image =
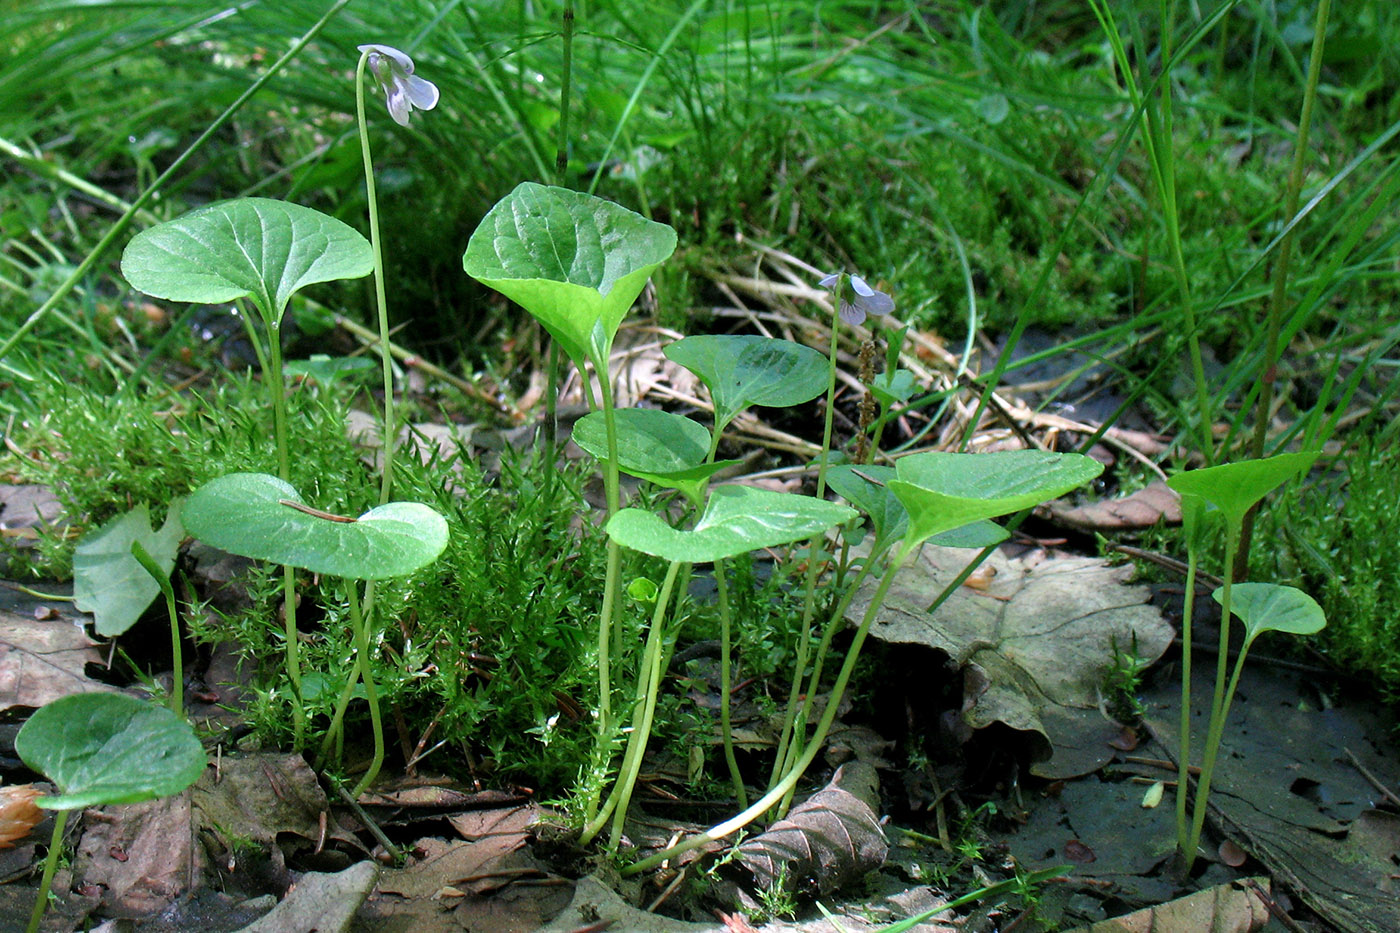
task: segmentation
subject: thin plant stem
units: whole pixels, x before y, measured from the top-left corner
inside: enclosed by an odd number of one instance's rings
[[[723,749],[739,808],[747,808],[747,795],[734,752],[732,736],[731,710],[732,668],[731,632],[731,616],[724,560],[716,560],[714,570],[718,596],[721,631],[721,719]]]
[[[650,869],[678,855],[727,836],[752,823],[781,801],[795,786],[817,755],[834,719],[842,697],[855,667],[861,648],[876,615],[900,567],[913,549],[905,547],[891,564],[882,579],[855,635],[812,739],[801,757],[782,779],[761,798],[736,816],[664,851],[621,869],[622,876],[630,876]]]
[[[1185,580],[1185,594],[1181,633],[1182,644],[1181,677],[1180,741],[1176,803],[1177,841],[1183,860],[1187,860],[1188,847],[1187,814],[1187,798],[1189,787],[1189,777],[1191,698],[1192,637],[1196,575],[1198,568],[1197,548],[1191,547],[1188,551],[1188,565]]]
[[[62,299],[87,275],[168,180],[183,168],[184,164],[240,110],[246,102],[274,77],[301,51],[350,0],[336,0],[315,24],[304,34],[258,79],[241,94],[136,198],[81,262],[44,302],[0,346],[0,360],[60,303]]]
[[[642,721],[633,728],[619,773],[619,778],[606,802],[594,817],[590,817],[581,835],[580,842],[585,845],[597,836],[612,814],[620,807],[624,815],[636,777],[640,770],[641,757],[650,731],[651,720],[659,690],[660,670],[653,662],[659,663],[663,641],[662,635],[666,610],[680,569],[689,564],[673,563],[669,568],[653,609],[653,615],[644,654],[643,668],[638,675],[638,683],[633,710],[642,709]]]
[[[354,634],[360,677],[364,685],[371,718],[374,748],[370,766],[352,792],[356,798],[363,793],[376,779],[384,761],[385,747],[381,717],[377,697],[377,692],[371,665],[369,632],[366,620],[360,612],[358,595],[353,581],[347,581],[347,597]]]
[[[1255,427],[1251,449],[1255,460],[1264,457],[1277,380],[1277,365],[1281,350],[1280,337],[1296,228],[1290,226],[1280,242],[1272,273],[1272,287],[1267,311],[1264,367],[1259,377]],[[1285,198],[1284,219],[1290,219],[1297,213],[1304,177],[1311,120],[1316,99],[1327,23],[1330,11],[1330,0],[1320,0],[1315,16],[1314,33],[1292,161]],[[1237,566],[1226,567],[1224,573],[1241,580],[1247,572],[1257,505],[1247,511],[1242,524]]]
[[[819,561],[818,556],[824,535],[817,533],[808,542],[808,561],[803,580],[804,594],[803,614],[794,672],[784,716],[782,729],[768,786],[775,786],[789,759],[800,753],[803,738],[795,727],[800,690],[809,658],[812,623],[815,613],[816,587]],[[818,461],[816,498],[824,499],[826,476],[833,433],[840,321],[839,310],[847,279],[846,272],[840,271],[832,291],[833,303],[830,331],[827,386],[821,450]]]
[[[1195,804],[1189,850],[1193,855],[1197,850],[1202,832],[1210,787],[1229,710],[1236,691],[1250,643],[1246,641],[1239,653],[1221,704],[1219,720],[1212,722],[1208,733]]]
[[[621,571],[621,553],[619,545],[609,536],[607,551],[605,579],[599,622],[597,663],[599,672],[598,742],[596,748],[596,766],[606,766],[607,749],[613,724],[611,713],[611,670],[612,646],[615,642],[620,652],[621,642],[620,618],[615,619],[620,590],[618,583]],[[601,408],[604,418],[608,457],[603,465],[606,512],[608,520],[620,510],[620,491],[616,422],[606,354],[600,354],[593,362],[599,376]],[[585,824],[593,822],[599,802],[600,788],[590,794],[585,805]]]
[[[64,831],[69,811],[65,809],[55,811],[53,830],[48,853],[46,858],[35,905],[25,933],[37,933],[46,909],[53,878],[57,865],[62,845]]]
[[[392,469],[397,437],[395,426],[393,362],[390,350],[390,338],[376,186],[366,118],[364,79],[370,50],[361,54],[357,67],[355,79],[357,121],[366,186],[371,245],[373,256],[373,274],[379,331],[379,352],[382,363],[384,402],[383,406],[382,453],[382,472],[379,505],[387,504],[392,488]]]
[[[295,569],[284,564],[283,575],[285,649],[287,673],[292,686],[293,740],[294,750],[301,750],[304,740],[306,722],[299,657],[299,638],[296,621]],[[268,371],[264,372],[272,400],[279,478],[287,482],[290,477],[285,385],[283,371],[279,322],[274,319],[270,309],[263,309],[269,337]]]
[[[1189,873],[1194,863],[1204,822],[1207,801],[1223,725],[1228,664],[1231,616],[1231,593],[1232,581],[1230,571],[1236,551],[1239,531],[1238,524],[1227,528],[1221,607],[1221,616],[1215,684],[1202,766],[1195,793],[1191,833],[1184,854],[1184,871]]]
[[[172,661],[173,669],[170,707],[176,716],[183,718],[183,675],[182,648],[179,630],[179,620],[174,591],[169,579],[139,540],[132,540],[130,547],[131,554],[158,585],[165,598],[169,618],[172,644]]]

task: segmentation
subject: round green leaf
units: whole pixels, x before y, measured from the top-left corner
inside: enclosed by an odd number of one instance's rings
[[[676,530],[652,512],[632,508],[621,510],[609,520],[606,529],[611,538],[623,546],[672,561],[700,563],[728,558],[759,548],[782,545],[822,532],[855,516],[857,512],[846,506],[809,497],[743,486],[723,486],[713,491],[703,514],[692,530]]]
[[[1231,612],[1243,622],[1246,630],[1246,644],[1251,643],[1259,635],[1267,631],[1276,631],[1298,635],[1310,635],[1321,631],[1326,625],[1325,615],[1321,607],[1312,597],[1293,587],[1267,583],[1240,583],[1233,586],[1231,596]],[[1221,603],[1224,591],[1223,585],[1211,594],[1217,603]]]
[[[1317,458],[1317,451],[1276,455],[1265,459],[1234,462],[1176,474],[1168,480],[1168,485],[1182,495],[1196,495],[1218,507],[1232,526],[1237,526],[1250,508],[1272,490],[1308,469]]]
[[[301,288],[314,283],[367,276],[374,267],[369,241],[348,225],[312,209],[285,202],[261,198],[245,198],[212,204],[141,232],[128,243],[121,262],[122,274],[133,288],[160,299],[197,303],[219,303],[249,297],[270,325],[278,325],[290,297]]]
[[[102,805],[133,803],[179,793],[199,778],[208,763],[203,748],[189,724],[166,708],[119,693],[85,693],[67,696],[37,709],[15,737],[15,749],[25,764],[57,785],[61,795],[36,799],[37,805],[46,809],[69,810]]]
[[[808,402],[826,390],[828,379],[828,360],[811,348],[787,340],[751,335],[699,335],[684,338],[669,345],[663,351],[668,358],[694,373],[709,389],[715,410],[716,431],[720,431],[746,406],[787,407]]]
[[[675,231],[611,202],[581,192],[527,182],[519,185],[488,212],[470,239],[462,263],[467,274],[512,299],[537,318],[577,365],[605,359],[618,327],[655,268],[673,253],[677,242]]]
[[[1087,456],[1030,450],[974,454],[932,452],[901,458],[896,465],[896,478],[887,484],[909,512],[909,530],[905,537],[905,546],[912,548],[935,535],[1049,501],[1097,477],[1104,467]]]
[[[397,501],[375,508],[356,519],[324,517],[294,507],[304,504],[293,486],[269,474],[235,473],[216,478],[198,489],[185,504],[184,518],[187,531],[210,545],[238,555],[307,569],[320,574],[363,580],[392,578],[410,573],[436,560],[447,544],[448,530],[445,519],[425,504]]]

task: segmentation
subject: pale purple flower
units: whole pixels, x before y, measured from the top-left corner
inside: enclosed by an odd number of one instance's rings
[[[849,275],[846,280],[845,294],[839,297],[839,317],[852,327],[862,324],[868,316],[880,316],[888,314],[894,310],[895,305],[891,296],[871,288],[860,276]],[[825,288],[833,288],[840,277],[836,272],[820,280],[819,284]]]
[[[368,44],[357,47],[361,53],[367,53],[367,64],[376,85],[385,96],[391,117],[401,126],[408,126],[409,116],[415,108],[426,111],[434,108],[439,100],[439,90],[433,83],[414,75],[414,63],[408,55],[397,49],[384,45]]]

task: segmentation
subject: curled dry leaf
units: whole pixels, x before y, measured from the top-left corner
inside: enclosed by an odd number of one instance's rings
[[[882,866],[889,848],[875,812],[858,794],[863,794],[859,786],[847,791],[841,784],[852,779],[846,769],[858,766],[858,762],[840,768],[829,785],[791,810],[787,818],[776,822],[769,830],[739,845],[739,860],[761,887],[809,890],[819,894],[828,894]]]
[[[1092,531],[1128,530],[1149,528],[1161,522],[1174,525],[1181,522],[1180,496],[1160,480],[1124,497],[1102,500],[1073,508],[1058,500],[1045,507],[1054,520],[1078,529]]]
[[[26,837],[35,825],[42,821],[45,813],[32,802],[42,794],[32,783],[5,787],[0,787],[0,848],[12,848],[14,843]]]

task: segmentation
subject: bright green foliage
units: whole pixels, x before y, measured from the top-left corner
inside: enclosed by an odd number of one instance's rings
[[[322,354],[315,354],[305,360],[291,360],[284,363],[284,373],[288,376],[303,376],[329,388],[342,378],[372,373],[377,367],[376,361],[367,357],[332,357]]]
[[[46,809],[69,810],[112,804],[133,803],[178,793],[198,779],[208,763],[204,751],[189,724],[168,709],[118,693],[87,693],[68,696],[42,707],[31,716],[14,739],[17,752],[26,765],[51,780],[59,789],[60,796],[41,798],[35,802]]]
[[[1320,632],[1327,624],[1322,608],[1311,597],[1296,588],[1271,583],[1241,583],[1234,585],[1230,611],[1243,622],[1246,630],[1246,649],[1262,632],[1273,631],[1296,635],[1311,635]],[[1218,588],[1211,594],[1218,604],[1222,602],[1223,588]]]
[[[760,548],[787,544],[826,530],[855,516],[855,511],[845,506],[805,496],[775,492],[747,486],[723,486],[712,492],[704,512],[692,530],[676,530],[653,512],[632,508],[622,510],[607,523],[608,534],[623,546],[671,561],[699,563],[720,560]]]
[[[1102,472],[1102,464],[1082,455],[1022,450],[977,454],[933,452],[901,458],[896,465],[896,478],[887,485],[906,507],[910,517],[905,546],[915,545],[931,537],[982,520],[1000,516],[1049,501],[1092,480]]]
[[[714,408],[715,432],[721,432],[736,415],[750,405],[785,408],[811,401],[827,389],[828,359],[815,350],[788,340],[747,335],[696,335],[668,344],[663,351],[667,358],[685,367],[701,379],[709,390]]]
[[[305,504],[293,486],[269,474],[235,473],[215,478],[192,494],[185,508],[185,523],[189,533],[211,545],[242,556],[308,569],[317,573],[357,580],[384,579],[412,573],[436,559],[447,543],[446,521],[428,506],[413,502],[392,502],[372,509],[357,518],[333,517],[296,508]]]
[[[676,231],[608,201],[571,190],[526,182],[519,185],[487,213],[470,239],[462,264],[470,276],[506,295],[533,314],[580,368],[587,361],[605,361],[618,327],[654,269],[670,256],[676,247]]]
[[[172,571],[184,530],[179,518],[180,502],[169,502],[166,521],[159,531],[152,531],[148,506],[143,502],[118,518],[83,537],[74,550],[74,595],[76,608],[94,614],[96,634],[109,637],[120,635],[132,626],[161,591],[158,583],[132,554],[132,541],[140,542],[165,577]]]
[[[263,198],[244,198],[203,207],[138,234],[128,245],[122,257],[122,274],[133,287],[157,298],[194,303],[224,303],[239,298],[250,298],[272,328],[278,326],[291,296],[306,285],[369,275],[374,265],[368,241],[350,226],[307,207]]]
[[[1181,494],[1198,496],[1216,506],[1231,525],[1237,525],[1252,506],[1274,489],[1303,472],[1318,458],[1316,451],[1278,455],[1260,460],[1244,460],[1175,474],[1168,481],[1168,485]]]
[[[711,440],[709,431],[697,422],[683,416],[654,409],[626,409],[615,412],[617,430],[618,466],[622,472],[667,487],[680,489],[694,501],[698,501],[709,478],[719,471],[735,464],[733,460],[706,462]],[[571,438],[580,447],[601,461],[607,459],[606,423],[602,412],[594,412],[577,421]]]

